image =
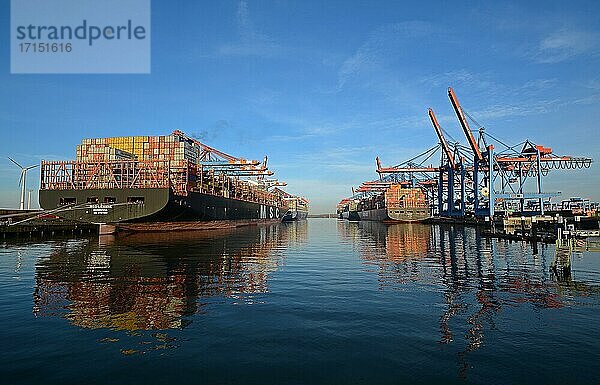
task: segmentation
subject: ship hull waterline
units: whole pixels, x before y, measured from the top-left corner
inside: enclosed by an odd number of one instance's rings
[[[343,212],[342,213],[342,218],[351,221],[360,221],[360,217],[357,211],[345,211]]]
[[[308,211],[294,210],[288,210],[284,216],[282,217],[282,221],[285,222],[299,221],[307,219],[308,215]]]
[[[210,223],[214,223],[215,227],[222,228],[222,224],[216,222],[237,222],[245,224],[280,221],[287,211],[287,208],[194,192],[190,192],[186,197],[175,196],[169,188],[149,188],[147,189],[94,189],[78,190],[74,189],[54,190],[40,190],[40,206],[46,210],[53,210],[56,215],[63,218],[82,222],[98,224],[128,224],[124,227],[132,229],[138,228],[143,229],[142,223],[152,225],[144,227],[151,229],[156,228],[158,223],[204,222],[201,228],[210,228]],[[168,231],[167,225],[163,231]],[[188,230],[191,226],[184,226]],[[134,227],[129,224],[138,224]]]
[[[380,209],[363,210],[357,212],[361,221],[377,221],[387,223],[411,223],[422,222],[430,218],[429,209],[427,208],[394,209],[378,208]]]

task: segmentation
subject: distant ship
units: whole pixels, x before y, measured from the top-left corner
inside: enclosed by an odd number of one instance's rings
[[[361,219],[358,212],[358,205],[360,201],[357,199],[343,199],[338,205],[337,213],[339,218],[344,219],[351,221],[358,221]]]
[[[336,209],[336,214],[338,219],[344,219],[343,217],[343,213],[346,209],[346,206],[349,200],[348,198],[344,198],[337,204]]]
[[[384,192],[359,199],[347,199],[342,206],[338,205],[338,211],[343,219],[369,221],[394,222],[420,222],[430,218],[430,209],[426,196],[421,188],[415,187],[404,187],[400,184],[391,184]]]
[[[309,207],[309,203],[307,199],[303,197],[294,196],[278,188],[276,188],[272,190],[272,194],[273,193],[283,197],[287,205],[287,211],[282,218],[284,222],[305,220],[308,216]]]
[[[308,211],[302,211],[288,210],[286,214],[283,216],[282,221],[287,222],[294,221],[298,221],[307,219],[308,215]]]

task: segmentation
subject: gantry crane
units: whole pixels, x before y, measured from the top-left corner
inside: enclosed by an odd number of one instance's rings
[[[441,146],[437,145],[404,162],[392,167],[382,167],[379,157],[376,157],[377,172],[380,177],[380,182],[387,182],[404,185],[402,187],[417,187],[422,189],[426,195],[427,199],[431,206],[436,201],[438,182],[435,177],[440,171],[440,167],[435,167],[431,164],[427,165],[431,158],[439,152]]]
[[[189,136],[178,130],[174,130],[173,134],[182,138],[200,148],[199,165],[201,171],[215,172],[234,177],[255,177],[262,180],[265,176],[272,176],[274,173],[267,168],[268,157],[266,155],[262,163],[256,160],[249,160],[233,156],[209,146]]]
[[[466,147],[455,141],[451,147],[432,109],[428,108],[428,114],[439,141],[437,145],[410,159],[392,167],[382,167],[379,157],[375,158],[379,180],[365,182],[352,192],[352,200],[384,193],[391,184],[400,183],[407,187],[419,187],[423,188],[432,207],[436,202],[438,216],[458,217],[473,216],[491,220],[499,209],[506,212],[516,211],[524,215],[528,214],[545,213],[545,204],[549,203],[549,199],[560,194],[543,192],[543,177],[552,169],[573,169],[590,167],[593,159],[585,157],[556,156],[550,148],[538,145],[528,140],[513,146],[508,145],[490,134],[473,119],[462,107],[453,89],[448,87],[448,96],[468,143]],[[469,124],[467,117],[479,126],[479,137],[477,141]],[[439,167],[427,163],[434,155],[439,153],[441,161]],[[535,179],[535,192],[526,192],[526,183]],[[501,148],[500,152],[489,142],[493,141]]]
[[[479,141],[476,141],[467,121],[467,115],[461,106],[453,89],[449,87],[448,95],[470,147],[473,158],[473,194],[472,198],[475,216],[492,218],[496,211],[497,204],[502,202],[501,208],[505,209],[512,208],[504,202],[519,201],[518,211],[524,214],[529,212],[544,214],[545,210],[545,200],[559,195],[559,193],[549,193],[543,192],[542,178],[553,168],[588,168],[592,162],[592,158],[565,156],[558,156],[553,153],[551,148],[537,145],[528,140],[516,146],[510,146],[492,136],[482,128],[479,129]],[[531,177],[535,177],[536,192],[525,192],[525,184]],[[486,143],[489,138],[505,148],[496,154],[494,145]],[[480,144],[484,145],[484,150],[480,149]],[[537,206],[531,202],[537,202]]]
[[[443,149],[439,171],[438,193],[437,202],[439,215],[452,217],[457,216],[464,217],[467,207],[467,168],[465,164],[465,158],[461,156],[458,150],[458,146],[455,146],[454,154],[451,149],[438,122],[433,109],[429,108],[428,114],[439,140],[439,144]],[[455,189],[460,189],[460,199],[455,199]],[[457,158],[460,163],[455,163]]]

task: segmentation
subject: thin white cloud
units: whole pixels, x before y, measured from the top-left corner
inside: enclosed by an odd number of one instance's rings
[[[301,141],[307,139],[309,139],[315,137],[315,135],[309,134],[300,134],[296,135],[272,135],[267,138],[268,141],[275,142],[284,142]]]
[[[547,92],[558,84],[557,78],[552,78],[548,79],[544,78],[530,80],[520,85],[518,84],[510,85],[499,83],[494,80],[493,74],[488,72],[480,73],[472,72],[463,68],[442,73],[427,75],[417,81],[427,87],[434,92],[439,93],[447,87],[452,87],[456,90],[469,90],[470,93],[475,93],[484,100],[495,100],[493,99],[507,100],[524,99],[530,97],[539,99],[539,95]]]
[[[574,104],[575,99],[562,100],[546,98],[550,94],[556,94],[554,90],[559,82],[554,78],[531,79],[521,84],[508,85],[499,83],[493,80],[490,74],[472,73],[465,69],[461,69],[440,74],[436,74],[422,78],[421,82],[435,89],[444,86],[453,86],[458,95],[463,109],[476,119],[489,120],[511,117],[526,116],[551,112],[566,105]],[[433,108],[441,125],[456,122],[456,116],[452,113],[441,112],[449,109],[446,105],[439,109]],[[461,90],[469,90],[470,97],[464,101],[461,97]]]
[[[218,54],[226,56],[272,56],[280,53],[282,48],[276,41],[266,34],[259,32],[255,27],[250,16],[247,1],[240,1],[238,5],[237,16],[237,24],[239,37],[239,41],[225,44],[218,48]]]
[[[399,45],[409,42],[413,42],[430,34],[434,31],[434,27],[429,23],[421,21],[407,21],[398,23],[384,25],[372,32],[364,44],[361,45],[354,54],[345,60],[338,71],[338,89],[343,88],[346,83],[355,75],[365,71],[371,71],[375,67],[380,67],[388,59],[390,54],[397,54]]]
[[[486,74],[476,74],[463,68],[442,73],[425,76],[418,81],[434,89],[444,89],[444,87],[453,86],[463,86],[468,89],[489,87],[491,83]]]
[[[490,120],[503,118],[536,115],[550,113],[554,112],[566,107],[577,105],[588,105],[595,104],[600,102],[600,92],[586,96],[580,97],[545,99],[528,99],[519,104],[497,104],[493,105],[473,111],[472,115],[483,120],[488,119]]]
[[[583,84],[583,87],[597,91],[600,90],[600,79],[589,79],[588,81]]]
[[[540,41],[535,54],[535,60],[541,63],[556,63],[566,61],[582,55],[598,55],[600,48],[600,34],[593,32],[569,29],[562,29],[551,33],[545,37]]]
[[[526,91],[545,91],[555,86],[559,82],[555,77],[550,79],[534,79],[526,82],[526,83],[519,87],[519,93]]]

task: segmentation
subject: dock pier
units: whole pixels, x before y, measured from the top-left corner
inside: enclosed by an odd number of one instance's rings
[[[546,243],[567,242],[572,239],[583,239],[591,237],[600,237],[600,217],[575,216],[567,217],[557,214],[555,215],[518,216],[490,219],[471,217],[432,217],[427,222],[433,224],[443,224],[473,226],[481,228],[482,234],[487,237]]]
[[[8,225],[6,224],[0,225],[0,239],[44,237],[63,236],[71,236],[92,235],[98,233],[98,226],[93,224],[71,223],[47,222],[34,222],[18,225]]]

